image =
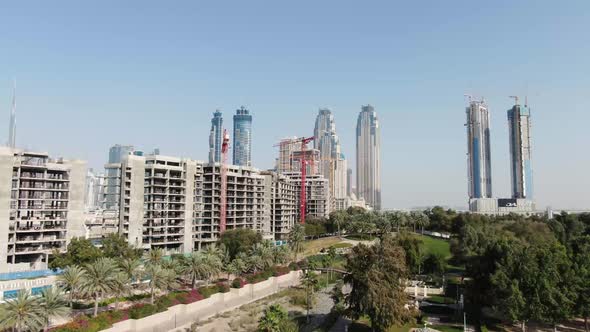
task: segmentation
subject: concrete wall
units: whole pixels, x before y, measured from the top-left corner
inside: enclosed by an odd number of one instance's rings
[[[7,263],[8,245],[9,226],[10,206],[12,186],[12,175],[14,160],[13,153],[11,149],[3,147],[0,147],[0,273],[5,272],[9,272],[9,267]]]
[[[222,293],[214,294],[209,298],[189,304],[180,304],[169,308],[165,311],[154,315],[137,320],[131,319],[114,324],[110,329],[102,330],[106,332],[130,332],[141,331],[158,332],[179,329],[184,325],[198,320],[202,320],[223,312],[228,311],[271,295],[283,289],[293,286],[298,285],[300,281],[300,271],[293,271],[288,274],[278,277],[272,277],[265,281],[254,284],[249,284],[240,289],[232,289],[227,293]]]
[[[68,166],[70,167],[69,180],[70,178],[69,187],[68,214],[67,217],[67,232],[66,234],[67,242],[68,244],[73,237],[84,237],[86,232],[84,216],[84,207],[85,185],[87,170],[87,165],[85,161],[68,161]]]

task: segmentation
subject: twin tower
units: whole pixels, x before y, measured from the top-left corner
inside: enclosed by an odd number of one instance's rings
[[[513,97],[515,101],[515,105],[507,111],[507,115],[509,130],[509,143],[512,198],[492,200],[492,186],[490,128],[490,120],[488,107],[484,100],[479,101],[470,100],[469,105],[466,109],[468,154],[468,187],[470,202],[470,209],[475,212],[532,212],[533,184],[532,180],[530,122],[530,109],[525,101],[525,106],[519,105],[517,97]],[[508,211],[511,207],[515,211]]]

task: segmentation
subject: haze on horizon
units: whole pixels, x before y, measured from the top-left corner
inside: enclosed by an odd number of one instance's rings
[[[90,167],[102,170],[111,144],[131,144],[147,152],[158,146],[162,154],[206,160],[211,114],[217,109],[223,110],[224,126],[229,129],[236,109],[243,105],[253,113],[253,166],[262,169],[271,168],[278,151],[274,144],[283,136],[311,136],[319,107],[331,108],[349,166],[354,169],[356,120],[362,105],[373,104],[381,124],[383,208],[406,208],[437,205],[466,207],[467,197],[465,110],[465,92],[486,98],[491,116],[493,195],[499,197],[510,196],[507,111],[512,105],[511,95],[527,96],[532,110],[532,154],[536,208],[590,209],[590,134],[586,128],[590,120],[588,89],[590,85],[590,2],[581,0],[559,4],[549,1],[500,1],[481,3],[466,1],[451,2],[430,1],[415,3],[326,1],[322,2],[271,3],[263,1],[208,3],[181,1],[171,4],[140,1],[83,3],[72,1],[44,3],[4,2],[0,24],[3,34],[0,58],[0,139],[3,144],[7,137],[13,78],[17,79],[17,145],[72,159],[87,159]]]

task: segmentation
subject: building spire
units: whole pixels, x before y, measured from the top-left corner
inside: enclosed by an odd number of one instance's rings
[[[9,128],[8,147],[15,148],[16,144],[16,81],[14,78],[13,85],[13,97],[12,101],[10,117]]]

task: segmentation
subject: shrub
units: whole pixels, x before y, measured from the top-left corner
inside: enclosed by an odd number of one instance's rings
[[[143,318],[149,316],[158,312],[158,308],[154,305],[148,304],[138,304],[129,309],[129,317],[133,319],[138,319]]]
[[[215,284],[218,290],[218,292],[222,293],[226,293],[230,291],[230,286],[225,282],[219,282]]]
[[[204,286],[199,288],[198,291],[204,298],[209,298],[210,296],[219,292],[219,287],[218,289],[217,285],[213,285],[215,286]]]
[[[232,282],[231,287],[234,288],[242,288],[244,285],[245,284],[243,279],[238,277],[236,277]]]
[[[288,268],[292,271],[299,270],[299,265],[295,262],[291,262],[288,266]]]

